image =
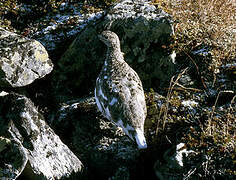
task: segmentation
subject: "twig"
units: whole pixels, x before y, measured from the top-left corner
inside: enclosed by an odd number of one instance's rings
[[[188,56],[195,66],[198,74],[199,75],[204,88],[207,89],[207,87],[201,74],[199,70],[199,68],[193,58],[187,53],[183,50],[184,53]]]
[[[179,73],[175,81],[173,80],[175,76],[172,76],[170,83],[170,84],[169,88],[170,87],[167,94],[166,103],[164,107],[165,107],[164,111],[163,120],[163,128],[162,126],[163,130],[165,128],[165,124],[167,117],[169,105],[169,103],[171,96],[174,86],[178,83],[178,81],[182,76],[188,69],[189,68],[185,68],[180,74]],[[160,122],[159,120],[157,126],[156,131],[156,135],[158,134],[159,122]],[[159,119],[160,119],[162,112],[163,107],[162,109],[161,107],[161,110],[159,114]]]
[[[235,101],[236,97],[236,95],[232,98],[230,106],[231,111],[233,108],[232,109],[232,105]]]
[[[180,87],[178,88],[172,88],[175,90],[187,90],[197,92],[201,92],[204,91],[199,89],[193,88],[191,88],[185,87],[182,85],[178,83],[175,84]],[[168,89],[170,88],[165,88]]]
[[[212,107],[212,110],[211,115],[209,121],[208,128],[206,129],[211,128],[211,121],[212,121],[216,106],[217,103],[220,95],[222,93],[234,93],[234,91],[220,91],[218,94],[214,104]],[[231,104],[233,102],[236,97],[235,95],[231,101]],[[211,130],[210,133],[211,135]]]
[[[183,180],[187,180],[189,177],[190,179],[190,177],[196,170],[196,168],[192,169],[188,172],[187,177],[184,177]]]

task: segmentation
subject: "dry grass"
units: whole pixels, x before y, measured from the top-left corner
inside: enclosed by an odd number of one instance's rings
[[[212,56],[213,60],[211,65],[212,71],[213,70],[220,65],[225,63],[231,60],[236,57],[236,1],[234,0],[170,0],[153,0],[152,2],[165,10],[172,15],[175,21],[175,37],[175,45],[177,48],[178,52],[185,51],[190,51],[198,47],[204,46],[211,47],[210,52]]]
[[[176,130],[181,119],[184,123],[180,126],[184,132],[180,142],[185,142],[188,148],[195,151],[197,153],[189,158],[186,167],[187,172],[190,172],[192,179],[201,177],[208,179],[215,179],[222,177],[229,179],[234,179],[236,175],[236,113],[236,95],[232,98],[230,103],[225,103],[222,107],[218,101],[222,93],[235,94],[235,91],[220,91],[217,96],[213,105],[207,104],[205,95],[200,90],[207,90],[206,81],[211,84],[212,78],[208,79],[201,78],[204,89],[198,89],[181,86],[178,81],[185,72],[185,69],[171,80],[166,99],[159,109],[158,119],[154,120],[156,127],[156,138],[159,144],[162,133],[171,138],[167,131],[171,128],[171,124],[175,124]],[[172,15],[174,20],[174,40],[173,47],[178,53],[183,54],[191,60],[197,70],[197,74],[201,76],[201,72],[208,67],[211,72],[216,73],[219,67],[223,64],[233,61],[236,57],[236,0],[224,0],[220,1],[216,0],[152,0],[153,4],[164,10]],[[194,117],[186,110],[181,113],[181,102],[187,91],[193,98],[199,96],[198,101],[200,106],[195,108],[196,112]],[[205,47],[210,51],[211,59],[207,61],[203,58],[201,62],[195,62],[195,58],[191,52]],[[204,76],[210,76],[207,70]],[[173,111],[176,107],[177,112]]]
[[[182,172],[186,179],[190,178],[195,179],[203,178],[208,179],[215,179],[219,178],[234,179],[236,175],[236,100],[236,96],[232,97],[231,101],[223,105],[219,105],[219,97],[224,93],[233,95],[234,91],[220,91],[215,100],[213,105],[209,105],[203,92],[199,89],[185,87],[179,84],[179,80],[183,75],[189,71],[185,69],[177,75],[172,77],[166,98],[155,101],[153,90],[147,96],[147,101],[148,115],[146,121],[151,121],[149,127],[151,132],[155,131],[155,135],[152,136],[147,133],[148,141],[155,147],[160,147],[164,150],[168,144],[174,144],[180,142],[184,142],[188,148],[196,152],[186,159],[186,163]],[[198,105],[192,107],[194,111],[188,108],[184,108],[182,104],[183,101],[190,99],[198,103]]]

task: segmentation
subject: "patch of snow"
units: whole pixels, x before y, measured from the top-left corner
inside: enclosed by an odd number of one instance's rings
[[[183,156],[185,153],[185,156],[188,156],[189,153],[193,153],[195,152],[191,150],[187,150],[184,143],[179,143],[176,147],[176,154],[175,158],[177,161],[179,165],[183,167]]]
[[[9,94],[10,93],[4,92],[6,91],[1,91],[0,94],[0,96],[5,96]]]
[[[80,103],[73,103],[71,106],[72,109],[77,109],[79,104]]]
[[[195,51],[193,51],[193,54],[198,55],[200,55],[207,56],[209,53],[207,48],[203,48]]]
[[[66,4],[64,1],[62,4],[61,2],[60,9],[61,11],[65,10]]]
[[[107,61],[106,62],[105,60],[104,65],[107,66]]]
[[[187,108],[192,109],[198,105],[198,102],[196,102],[192,100],[185,100],[180,103],[185,107],[189,107]]]
[[[41,31],[45,34],[49,33],[49,31],[54,30],[55,30],[57,26],[55,25],[57,24],[52,24],[54,25],[48,26],[44,29]],[[51,37],[50,36],[50,38],[51,38]]]
[[[174,50],[170,56],[172,60],[172,61],[175,65],[176,61],[175,63],[176,54]]]

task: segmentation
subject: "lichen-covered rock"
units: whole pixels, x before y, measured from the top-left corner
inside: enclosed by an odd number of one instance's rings
[[[54,132],[46,123],[44,119],[30,100],[24,96],[13,93],[8,94],[6,93],[0,97],[0,157],[1,161],[0,168],[0,176],[3,178],[10,178],[15,179],[21,172],[24,169],[23,173],[27,179],[59,179],[68,177],[72,174],[80,174],[82,170],[83,166],[81,162],[65,144],[63,144],[59,137]]]
[[[8,178],[11,179],[15,179],[21,174],[25,167],[28,160],[27,153],[20,142],[13,139],[3,138],[5,137],[0,136],[0,163],[1,161],[0,170],[0,179]]]
[[[43,77],[47,74],[51,72],[53,68],[53,63],[52,65],[50,58],[49,60],[48,54],[42,44],[35,40],[27,39],[16,34],[5,30],[2,28],[0,28],[0,87],[21,87],[30,84],[35,80]]]
[[[70,144],[70,148],[74,150],[75,154],[79,155],[81,160],[87,165],[88,169],[88,175],[91,180],[96,178],[103,179],[108,179],[110,176],[112,179],[119,177],[118,179],[127,179],[130,174],[129,170],[136,166],[136,161],[140,154],[140,152],[137,147],[135,143],[118,128],[113,124],[109,121],[101,117],[101,115],[97,109],[94,98],[89,98],[87,99],[69,102],[62,107],[53,121],[53,125],[56,132],[62,136],[66,138],[67,144]]]
[[[172,61],[170,54],[165,47],[168,43],[168,39],[172,33],[172,22],[168,14],[145,1],[141,1],[123,0],[110,9],[103,19],[99,19],[96,23],[89,24],[86,29],[81,33],[77,37],[66,52],[58,62],[58,68],[54,76],[55,86],[59,92],[69,96],[85,93],[94,89],[95,82],[105,58],[106,50],[105,45],[100,42],[97,35],[101,33],[104,29],[108,29],[116,33],[119,37],[121,41],[121,48],[124,53],[125,59],[139,75],[145,88],[158,87],[168,80],[175,71],[175,67]]]
[[[95,21],[101,17],[103,13],[102,11],[90,13],[82,13],[82,6],[81,2],[71,1],[73,2],[68,2],[62,3],[59,9],[57,14],[49,13],[43,17],[35,23],[34,27],[39,27],[36,32],[34,32],[31,36],[35,39],[42,43],[49,53],[53,53],[53,56],[60,54],[66,50],[65,47],[69,46],[72,40],[69,39],[74,38],[77,33],[82,31],[90,21],[91,22]],[[45,23],[38,23],[42,21]]]

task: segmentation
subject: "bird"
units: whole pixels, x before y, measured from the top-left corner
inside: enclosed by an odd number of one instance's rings
[[[116,33],[109,30],[106,30],[97,36],[107,47],[106,57],[101,71],[96,81],[95,94],[95,98],[97,106],[102,115],[119,127],[121,127],[124,133],[129,136],[130,139],[136,142],[139,149],[143,149],[147,148],[146,140],[144,134],[144,124],[147,113],[144,90],[143,89],[142,83],[137,73],[126,63],[124,59],[124,55],[121,51],[120,42],[119,38]]]

